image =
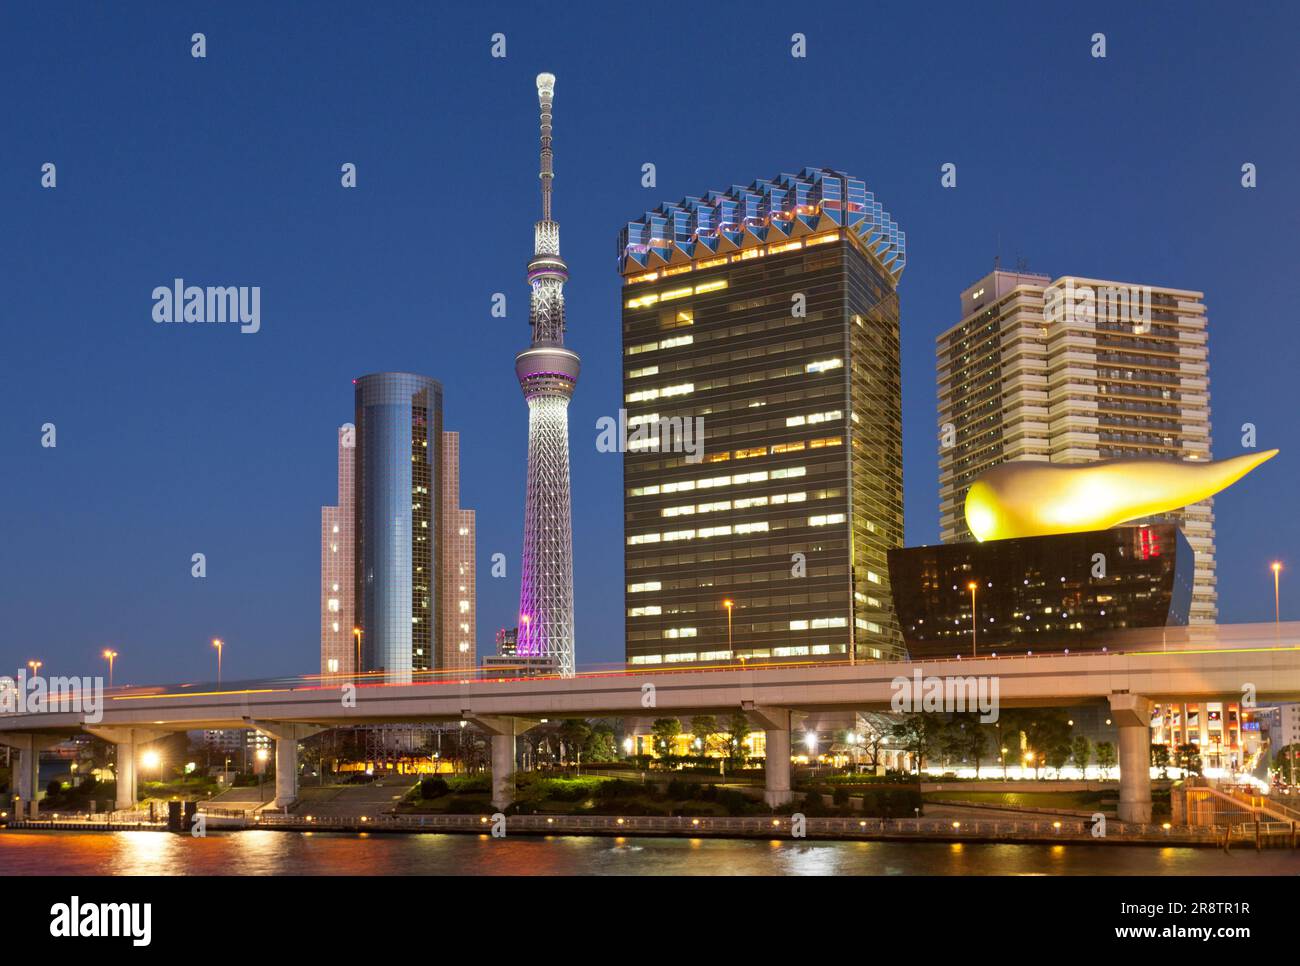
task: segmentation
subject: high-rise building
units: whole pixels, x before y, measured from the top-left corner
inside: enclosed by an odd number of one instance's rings
[[[441,493],[441,508],[445,549],[442,579],[443,630],[437,668],[449,670],[472,669],[476,664],[475,511],[460,508],[459,478],[460,474],[459,432],[443,432],[442,437],[443,459],[443,483]]]
[[[971,539],[963,511],[969,485],[986,469],[1011,459],[1077,463],[1124,457],[1162,458],[1205,461],[1212,458],[1206,316],[1202,292],[1069,276],[1057,277],[996,269],[961,293],[961,320],[937,338],[941,537],[944,543]],[[1189,621],[1194,624],[1213,623],[1217,617],[1213,499],[1146,521],[1178,523],[1196,555]]]
[[[617,246],[623,283],[624,423],[631,431],[624,443],[626,623],[626,656],[632,666],[713,662],[845,661],[900,657],[903,645],[891,600],[886,551],[903,543],[898,280],[905,263],[904,235],[862,181],[834,170],[810,169],[661,206],[623,229]]]
[[[568,422],[568,407],[581,369],[578,355],[563,345],[565,326],[563,285],[567,278],[567,266],[560,256],[559,225],[552,217],[552,105],[555,77],[543,72],[536,79],[540,105],[541,155],[540,169],[542,217],[535,225],[535,249],[527,269],[532,292],[530,316],[531,346],[517,355],[514,368],[529,409],[528,455],[519,616],[518,655],[552,661],[562,675],[574,674],[574,622]]]
[[[361,633],[362,671],[383,671],[402,681],[413,671],[431,670],[436,666],[435,649],[443,640],[443,608],[438,605],[445,548],[444,519],[435,505],[444,483],[442,434],[443,414],[441,384],[427,376],[390,372],[363,376],[355,381],[355,592],[356,624]]]
[[[356,669],[354,586],[354,503],[355,429],[351,423],[339,427],[338,435],[337,505],[321,507],[321,674],[353,674]]]
[[[338,504],[322,507],[321,554],[321,673],[331,675],[377,670],[399,674],[422,670],[463,670],[476,664],[475,512],[459,506],[459,433],[442,432],[441,384],[427,377],[403,373],[380,373],[355,380],[356,424],[344,424],[338,432]]]

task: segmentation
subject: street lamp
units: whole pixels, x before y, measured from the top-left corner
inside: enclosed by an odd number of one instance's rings
[[[118,654],[115,650],[109,649],[105,649],[102,656],[109,661],[109,684],[110,690],[113,686],[113,679],[114,661]]]
[[[734,653],[732,645],[732,611],[734,604],[731,599],[724,599],[723,604],[727,612],[728,644],[728,650],[734,657]]]
[[[967,585],[971,595],[972,613],[972,656],[976,658],[976,636],[977,632],[976,613],[976,597],[977,583],[971,580]]]
[[[256,758],[258,763],[259,787],[259,801],[264,801],[264,794],[263,790],[265,771],[265,765],[269,755],[266,747],[259,747],[256,752]]]
[[[36,660],[28,660],[27,665],[31,670],[33,677],[39,676],[39,669],[43,666],[43,662]]]
[[[354,668],[354,676],[360,675],[361,669],[361,649],[363,630],[359,627],[354,627],[353,631],[356,647],[356,654]]]
[[[218,685],[220,685],[222,680],[222,661],[224,642],[220,639],[213,639],[212,644],[217,650],[218,654]]]
[[[1280,605],[1279,582],[1279,576],[1282,569],[1282,563],[1275,561],[1270,564],[1274,579],[1275,599],[1275,625],[1280,632]]]

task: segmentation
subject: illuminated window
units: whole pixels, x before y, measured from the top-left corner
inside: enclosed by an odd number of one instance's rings
[[[633,593],[637,592],[656,591],[660,591],[662,586],[660,581],[648,581],[650,582],[635,583],[628,585],[628,591]]]
[[[841,367],[843,363],[842,359],[835,358],[833,359],[821,360],[808,363],[805,367],[805,373],[819,373]]]
[[[805,443],[802,441],[774,444],[771,448],[773,454],[802,451],[805,447]]]
[[[728,286],[728,281],[724,279],[720,279],[701,283],[695,286],[694,290],[695,294],[703,294],[709,292],[727,288]]]
[[[651,605],[640,607],[633,607],[628,610],[628,616],[632,617],[647,616],[659,616],[662,612],[662,608],[657,605]]]

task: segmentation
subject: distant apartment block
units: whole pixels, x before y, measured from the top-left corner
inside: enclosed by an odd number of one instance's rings
[[[961,320],[936,339],[938,398],[941,538],[945,542],[972,540],[964,518],[964,502],[971,482],[989,467],[1012,459],[1075,463],[1127,457],[1211,460],[1211,434],[1206,311],[1202,292],[1124,282],[995,270],[961,292]],[[1196,555],[1189,623],[1202,624],[1217,622],[1213,499],[1148,520],[1178,523]]]
[[[442,589],[444,614],[441,649],[437,665],[442,671],[474,668],[476,660],[475,511],[460,508],[460,441],[458,432],[442,432],[443,480],[441,497],[444,543]]]
[[[321,507],[321,674],[352,674],[356,671],[357,644],[354,638],[355,615],[354,600],[354,504],[355,460],[354,427],[345,423],[338,431],[337,505]]]

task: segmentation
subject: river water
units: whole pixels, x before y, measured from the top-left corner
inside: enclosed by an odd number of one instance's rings
[[[863,842],[810,842],[673,838],[517,837],[494,840],[487,836],[435,834],[405,835],[282,832],[253,830],[197,838],[158,832],[81,833],[38,831],[0,832],[0,874],[67,875],[680,875],[711,874],[754,875],[1300,875],[1300,851],[1239,849],[1229,854],[1213,849],[1132,846]]]

